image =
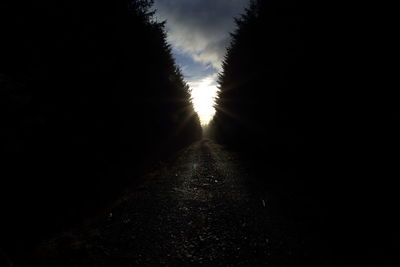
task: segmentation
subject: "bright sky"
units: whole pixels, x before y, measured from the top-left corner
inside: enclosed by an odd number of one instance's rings
[[[195,110],[198,114],[202,125],[208,124],[213,117],[215,113],[214,102],[215,104],[215,98],[218,90],[213,76],[209,76],[198,81],[192,82],[188,82],[191,89],[192,100]]]
[[[171,45],[173,54],[177,63],[181,68],[184,76],[190,87],[192,94],[192,101],[203,125],[207,124],[212,118],[215,112],[214,107],[214,99],[217,93],[217,73],[221,71],[221,63],[224,57],[230,38],[229,33],[233,31],[234,27],[234,18],[243,12],[244,8],[250,0],[155,0],[156,17],[161,21],[167,20],[166,26],[168,41]]]

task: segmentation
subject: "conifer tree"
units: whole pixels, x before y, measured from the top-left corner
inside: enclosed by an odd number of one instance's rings
[[[187,86],[167,44],[164,23],[154,20],[151,0],[89,1],[51,1],[45,0],[23,5],[14,1],[2,1],[0,11],[2,37],[0,46],[0,114],[1,176],[0,198],[2,214],[1,242],[0,247],[36,240],[45,233],[56,231],[100,210],[145,171],[171,153],[200,138],[201,130],[199,120],[193,109]],[[30,218],[28,223],[22,218]]]

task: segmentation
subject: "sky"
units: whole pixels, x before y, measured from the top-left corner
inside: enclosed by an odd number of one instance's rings
[[[202,124],[207,124],[212,118],[215,111],[213,107],[215,98],[217,91],[217,80],[218,72],[221,71],[221,64],[225,54],[226,48],[230,41],[230,37],[229,33],[235,29],[234,18],[240,15],[248,4],[248,0],[155,0],[156,18],[161,21],[167,20],[166,27],[168,37],[168,41],[171,45],[173,54],[177,63],[181,68],[183,74],[191,89],[194,107],[200,118]]]

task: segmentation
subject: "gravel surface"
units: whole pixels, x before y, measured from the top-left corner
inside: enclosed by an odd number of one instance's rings
[[[320,252],[315,251],[319,242],[299,228],[300,226],[273,213],[274,205],[279,202],[267,194],[256,193],[247,186],[245,182],[248,175],[236,156],[209,140],[202,140],[183,150],[174,162],[158,169],[146,176],[143,183],[131,190],[102,217],[87,225],[79,227],[43,243],[35,253],[35,265],[42,266],[218,266],[326,266]]]

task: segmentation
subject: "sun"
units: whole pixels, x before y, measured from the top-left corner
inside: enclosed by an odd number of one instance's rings
[[[191,89],[192,102],[195,110],[199,117],[200,121],[202,125],[207,125],[211,120],[215,114],[215,110],[214,106],[215,100],[218,90],[213,77],[209,77],[193,82],[188,82]]]

